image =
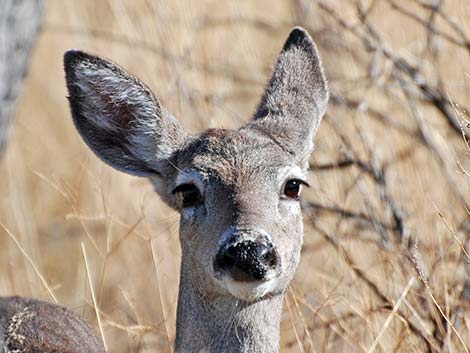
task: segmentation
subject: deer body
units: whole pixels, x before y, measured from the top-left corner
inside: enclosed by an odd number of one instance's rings
[[[315,45],[306,31],[295,27],[289,36],[279,56],[272,76],[252,120],[238,130],[211,129],[200,134],[188,134],[170,113],[164,109],[148,88],[139,80],[109,61],[78,51],[67,51],[64,59],[70,106],[75,125],[86,143],[104,161],[119,170],[135,175],[147,177],[165,202],[180,212],[181,271],[177,318],[176,353],[203,352],[247,352],[266,353],[277,352],[279,348],[279,331],[283,296],[299,262],[303,233],[302,218],[298,198],[302,184],[306,184],[306,169],[313,146],[313,138],[327,107],[328,91],[320,60]]]
[[[58,352],[65,353],[105,353],[103,344],[90,325],[74,313],[60,306],[34,299],[15,297],[0,298],[0,353],[54,353]]]

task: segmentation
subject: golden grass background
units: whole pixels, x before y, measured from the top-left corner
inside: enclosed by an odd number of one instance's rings
[[[78,47],[114,60],[147,83],[163,103],[192,132],[211,127],[237,127],[250,117],[286,36],[293,25],[306,26],[319,46],[334,99],[319,131],[309,180],[313,187],[304,193],[306,232],[301,265],[287,295],[282,324],[281,352],[467,352],[470,348],[470,211],[470,150],[461,133],[450,127],[443,115],[419,91],[416,81],[399,70],[385,53],[386,49],[420,69],[423,81],[440,90],[453,104],[451,110],[462,125],[462,132],[469,132],[466,107],[470,106],[470,61],[468,41],[470,6],[467,0],[444,0],[440,8],[464,34],[436,14],[420,0],[346,1],[163,1],[135,0],[71,1],[49,0],[43,31],[38,40],[23,95],[15,119],[15,132],[0,167],[0,295],[18,294],[58,301],[97,323],[89,285],[90,279],[97,300],[106,342],[109,352],[172,352],[179,269],[178,215],[161,202],[145,180],[118,173],[94,157],[74,129],[67,105],[62,60],[63,51]],[[436,35],[410,14],[432,22]],[[373,38],[380,49],[367,47],[361,38]],[[441,35],[462,40],[464,44],[452,43]],[[336,162],[350,160],[344,167]],[[378,30],[380,38],[371,35]]]

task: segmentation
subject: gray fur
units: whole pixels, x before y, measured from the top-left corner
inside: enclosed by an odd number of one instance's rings
[[[270,134],[287,150],[293,154],[307,159],[313,150],[313,137],[319,127],[320,119],[326,112],[328,99],[328,89],[320,59],[316,46],[307,32],[300,28],[295,28],[291,33],[277,61],[272,77],[267,86],[250,127],[259,129]]]
[[[143,83],[108,61],[79,51],[66,52],[65,67],[71,110],[78,131],[96,154],[111,166],[128,173],[148,176],[163,200],[181,213],[180,234],[182,258],[177,320],[176,352],[256,352],[269,353],[278,351],[282,298],[299,262],[303,233],[302,217],[298,200],[286,196],[283,191],[287,181],[293,179],[305,179],[307,162],[313,146],[313,138],[326,109],[328,98],[328,90],[321,63],[314,43],[306,31],[300,28],[294,28],[280,53],[271,80],[252,120],[238,130],[213,129],[198,135],[191,135],[185,132],[172,116],[161,107],[158,101]],[[223,242],[224,233],[235,231],[247,238],[253,233],[267,234],[280,254],[279,270],[260,282],[238,282],[228,277],[219,278],[214,274],[213,261]],[[181,193],[171,193],[177,186],[190,183],[197,187],[202,196],[202,203],[183,208]]]

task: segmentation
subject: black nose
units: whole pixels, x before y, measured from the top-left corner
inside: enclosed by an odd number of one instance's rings
[[[230,274],[234,280],[246,282],[259,280],[263,280],[270,269],[275,269],[279,261],[279,256],[277,251],[273,244],[264,241],[260,242],[248,240],[238,242],[223,248],[221,250],[216,257],[214,267],[215,271],[222,271]]]

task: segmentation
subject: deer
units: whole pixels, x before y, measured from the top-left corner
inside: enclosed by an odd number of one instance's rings
[[[0,297],[0,353],[7,353],[105,353],[104,345],[98,337],[89,323],[85,321],[76,314],[62,306],[35,299],[15,296],[16,297]]]
[[[313,149],[313,140],[327,107],[329,93],[322,63],[315,43],[305,29],[296,26],[291,31],[278,57],[271,77],[253,116],[245,125],[237,129],[214,128],[200,133],[188,133],[143,82],[113,62],[79,50],[69,50],[64,55],[64,66],[69,105],[74,124],[85,143],[101,160],[118,170],[136,176],[147,178],[163,201],[180,214],[179,240],[182,251],[177,309],[175,348],[176,353],[207,352],[274,353],[279,351],[280,327],[283,298],[298,266],[303,238],[303,224],[299,199],[302,188],[306,185],[308,161]]]

